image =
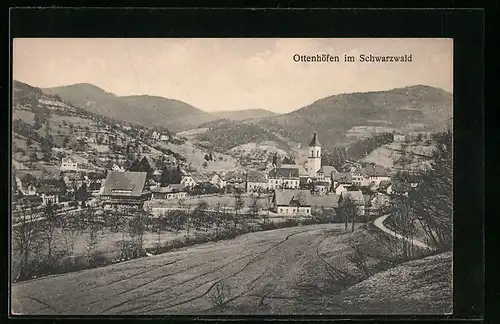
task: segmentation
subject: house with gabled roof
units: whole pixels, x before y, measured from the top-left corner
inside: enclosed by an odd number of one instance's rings
[[[273,206],[274,210],[278,215],[285,216],[291,216],[310,215],[311,213],[312,202],[311,201],[311,194],[309,190],[297,190],[275,189],[273,197]]]
[[[152,195],[151,199],[179,199],[186,198],[187,194],[186,187],[182,184],[169,184],[168,186],[162,187],[152,187],[151,190]]]
[[[291,168],[275,167],[268,171],[267,174],[268,186],[270,190],[283,188],[288,189],[298,189],[300,184],[300,174],[298,168]]]
[[[124,171],[126,172],[109,171],[100,193],[104,208],[116,208],[127,207],[142,208],[144,201],[148,199],[151,193],[146,187],[147,172],[134,172]]]
[[[346,191],[341,193],[339,200],[339,206],[342,206],[347,200],[348,199],[354,202],[355,205],[359,216],[364,216],[365,214],[365,210],[366,202],[365,197],[361,191],[362,190],[357,190],[353,191]]]
[[[268,189],[268,181],[265,174],[263,172],[255,171],[249,171],[246,175],[245,191],[248,192],[253,192],[264,191]]]

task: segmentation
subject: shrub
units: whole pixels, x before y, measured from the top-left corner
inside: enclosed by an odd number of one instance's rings
[[[225,307],[230,300],[232,295],[231,289],[229,285],[228,285],[222,281],[219,281],[212,289],[209,298],[213,306],[221,309]]]

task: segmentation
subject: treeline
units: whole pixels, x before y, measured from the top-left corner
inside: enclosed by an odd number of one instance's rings
[[[323,159],[327,165],[332,165],[339,169],[345,164],[347,160],[357,161],[363,158],[372,152],[372,151],[381,146],[393,142],[393,133],[379,133],[370,137],[357,140],[356,141],[345,146],[338,146],[331,149],[325,148],[322,153],[323,155]]]
[[[252,142],[272,141],[280,143],[283,142],[272,133],[256,125],[240,123],[235,122],[229,126],[221,128],[214,128],[204,133],[197,135],[196,140],[207,143],[206,147],[215,151],[226,152],[234,147]]]

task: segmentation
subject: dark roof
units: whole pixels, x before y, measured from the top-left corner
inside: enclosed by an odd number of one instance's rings
[[[275,197],[277,206],[290,206],[296,203],[300,203],[301,206],[311,206],[311,194],[309,190],[283,190],[275,189]]]
[[[321,146],[320,141],[319,143],[319,139],[317,135],[317,132],[314,132],[313,137],[309,145],[310,146]]]
[[[412,188],[410,183],[403,182],[397,181],[393,181],[391,184],[391,189],[393,192],[400,193],[404,193],[409,192]]]
[[[103,187],[102,195],[118,195],[141,196],[143,192],[146,181],[147,173],[145,172],[127,172],[109,171]]]
[[[311,201],[313,206],[317,208],[323,206],[326,208],[337,208],[340,196],[341,195],[330,194],[329,195],[317,196],[315,196],[311,197]]]
[[[171,184],[165,187],[153,187],[151,188],[151,192],[156,193],[170,193],[183,191],[185,188],[186,187],[182,184]]]
[[[379,187],[379,188],[386,189],[390,186],[391,182],[390,180],[382,180],[381,182],[380,180]]]
[[[333,173],[333,180],[338,182],[341,183],[351,184],[352,182],[352,177],[351,173]]]
[[[247,182],[268,183],[264,173],[255,171],[249,171],[247,174]]]
[[[299,178],[299,169],[297,168],[274,168],[270,170],[268,174],[268,178]]]
[[[383,166],[379,165],[367,165],[364,169],[364,173],[368,175],[369,176],[388,176],[387,172]]]
[[[360,189],[355,191],[350,191],[344,192],[340,195],[343,196],[348,197],[352,199],[358,205],[365,205],[365,199],[363,194]]]
[[[317,181],[319,182],[315,182],[314,185],[317,186],[326,186],[328,187],[332,185],[327,181]]]
[[[61,192],[60,188],[47,184],[43,184],[38,188],[37,193],[40,194],[45,194],[47,195],[58,194]]]
[[[324,175],[328,175],[326,176],[333,174],[331,173],[336,173],[338,172],[336,168],[333,166],[329,166],[325,165],[321,167],[319,171],[318,169],[318,173],[322,173]]]
[[[41,180],[43,177],[43,171],[37,170],[31,170],[29,171],[16,171],[15,175],[22,181],[24,181],[26,178],[31,179],[36,178],[34,179]]]

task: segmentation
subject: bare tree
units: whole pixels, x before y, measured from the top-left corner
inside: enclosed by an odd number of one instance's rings
[[[234,207],[235,213],[233,221],[234,221],[234,227],[236,228],[239,221],[239,212],[244,206],[244,202],[239,191],[235,191],[237,192],[234,195]]]
[[[23,208],[16,211],[16,221],[13,225],[12,230],[13,245],[12,246],[13,252],[16,252],[20,258],[19,274],[17,278],[21,280],[30,278],[30,259],[32,255],[38,258],[38,254],[37,252],[41,238],[42,238],[43,230],[40,224],[37,220],[41,217],[39,214],[30,209]]]
[[[61,219],[57,213],[57,209],[55,205],[54,205],[49,201],[43,208],[43,220],[41,220],[41,224],[43,228],[44,238],[47,245],[47,255],[49,264],[51,264],[53,260],[54,245],[55,241],[56,233],[57,228],[60,227],[60,223]]]
[[[339,203],[338,212],[344,221],[345,225],[345,230],[347,231],[349,221],[351,221],[352,227],[351,231],[354,231],[355,220],[357,219],[358,210],[355,202],[351,197],[347,195],[343,195],[341,201],[339,201]]]

